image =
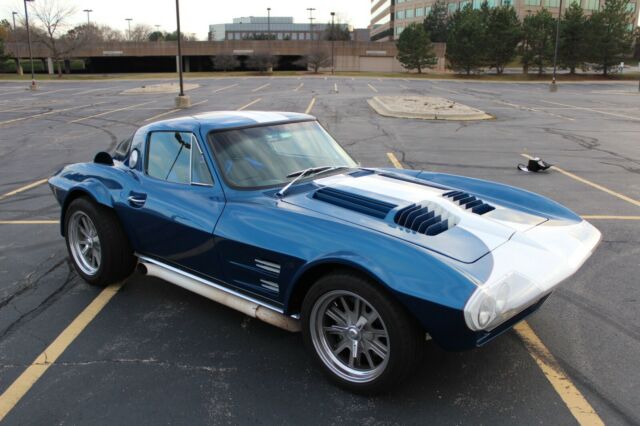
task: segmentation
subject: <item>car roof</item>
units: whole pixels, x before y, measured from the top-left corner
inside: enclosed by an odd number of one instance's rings
[[[313,116],[306,114],[291,112],[247,111],[214,111],[188,116],[179,117],[155,122],[145,127],[149,130],[166,130],[195,131],[198,127],[205,133],[215,130],[248,127],[264,124],[294,122],[308,120],[316,120]]]

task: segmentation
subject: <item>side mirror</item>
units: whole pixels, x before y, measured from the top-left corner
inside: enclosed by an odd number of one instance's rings
[[[96,154],[94,158],[94,163],[103,164],[111,166],[113,166],[114,163],[111,154],[107,153],[108,152],[101,151]]]

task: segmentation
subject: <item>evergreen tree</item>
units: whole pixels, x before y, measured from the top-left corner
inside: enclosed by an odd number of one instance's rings
[[[479,68],[484,64],[486,56],[485,27],[482,10],[474,10],[470,3],[461,10],[456,11],[449,20],[448,25],[448,34],[446,51],[446,55],[450,67],[458,72],[463,71],[468,75]]]
[[[617,64],[628,55],[630,55],[634,37],[632,25],[633,21],[633,13],[627,8],[628,0],[607,0],[602,9],[594,12],[587,22],[588,59],[598,64],[598,68],[603,70],[604,75],[607,75],[610,68]]]
[[[438,42],[447,43],[447,4],[442,0],[437,0],[432,6],[423,23],[425,31],[429,34],[432,42]]]
[[[516,48],[522,37],[522,29],[515,10],[511,5],[494,8],[489,11],[486,35],[487,63],[490,67],[495,68],[498,74],[502,74],[506,64],[514,58],[516,54]]]
[[[398,53],[397,58],[404,67],[410,70],[417,69],[418,73],[421,73],[423,68],[435,65],[437,61],[436,56],[433,50],[430,38],[423,26],[418,23],[412,23],[404,29],[396,43]]]
[[[526,74],[530,65],[535,65],[538,69],[538,74],[541,75],[544,71],[545,66],[551,63],[554,51],[555,31],[555,20],[551,14],[547,9],[543,8],[536,13],[525,17],[523,21],[523,43],[521,49],[523,68],[523,72]]]
[[[572,1],[571,5],[566,9],[560,25],[560,34],[558,52],[558,61],[561,67],[568,68],[571,74],[575,74],[576,68],[582,66],[585,60],[586,48],[585,40],[586,36],[586,19],[582,8],[578,2]]]

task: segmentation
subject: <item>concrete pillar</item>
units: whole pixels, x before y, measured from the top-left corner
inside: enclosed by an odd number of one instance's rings
[[[51,57],[47,57],[46,60],[47,70],[48,74],[52,75],[53,74],[55,73],[53,61]]]
[[[184,56],[183,58],[183,62],[184,72],[190,72],[190,57]]]

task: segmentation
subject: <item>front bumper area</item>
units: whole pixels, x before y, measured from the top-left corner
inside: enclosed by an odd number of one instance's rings
[[[524,232],[516,232],[509,241],[496,249],[473,268],[488,271],[488,277],[480,283],[464,307],[465,322],[472,331],[492,331],[539,301],[561,283],[575,273],[591,255],[601,239],[601,233],[585,220],[578,223],[548,222]]]

